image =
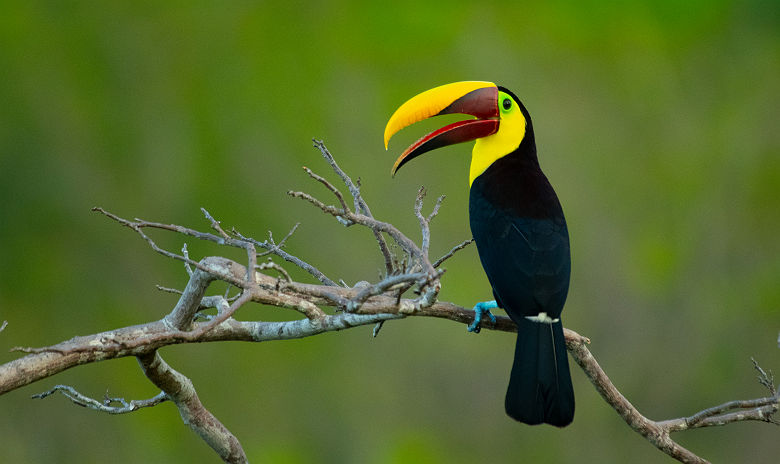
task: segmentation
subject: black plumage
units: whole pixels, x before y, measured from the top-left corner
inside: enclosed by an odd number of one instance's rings
[[[471,230],[477,246],[482,265],[491,284],[496,301],[519,327],[513,366],[505,402],[507,414],[515,419],[530,424],[547,423],[563,427],[572,421],[574,412],[574,398],[561,322],[544,323],[526,319],[544,313],[553,320],[559,319],[568,291],[571,267],[568,231],[562,209],[554,190],[539,166],[530,116],[525,108],[520,105],[526,120],[526,134],[518,148],[511,153],[498,159],[473,181],[470,191],[469,209]]]

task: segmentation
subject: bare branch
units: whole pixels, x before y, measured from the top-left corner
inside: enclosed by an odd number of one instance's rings
[[[422,213],[423,200],[426,194],[426,191],[424,187],[419,187],[415,202],[414,212],[419,222],[421,228],[422,234],[421,250],[427,257],[430,241],[430,230],[429,221]]]
[[[291,263],[299,267],[313,276],[323,284],[331,286],[338,286],[335,282],[327,277],[324,273],[315,267],[299,258],[288,253],[281,248],[286,240],[295,232],[299,224],[296,224],[284,238],[277,245],[273,240],[272,234],[269,231],[269,240],[261,242],[249,237],[244,236],[234,228],[233,233],[238,237],[243,240],[250,242],[256,246],[268,250],[258,255],[258,257],[268,254],[274,254]]]
[[[293,282],[288,272],[281,266],[275,263],[269,258],[267,262],[254,266],[258,270],[273,269],[280,273],[284,278],[285,282]]]
[[[350,192],[355,202],[355,212],[362,213],[370,217],[372,217],[368,206],[363,199],[360,192],[359,186],[355,184],[352,180],[338,165],[334,158],[321,140],[312,139],[314,145],[321,153],[323,157],[328,163],[334,171],[341,179]]]
[[[212,414],[202,404],[190,379],[173,369],[155,351],[137,358],[145,375],[159,388],[166,394],[167,398],[175,403],[181,415],[183,422],[201,437],[226,463],[244,463],[249,462],[237,438]]]
[[[705,463],[706,461],[673,441],[669,436],[669,432],[655,422],[648,419],[639,412],[619,391],[604,372],[589,350],[581,343],[572,343],[567,339],[567,348],[577,364],[581,367],[602,397],[623,419],[631,428],[644,437],[660,450],[681,462],[694,463]]]
[[[274,242],[273,234],[269,229],[268,233],[269,237],[268,241],[271,245],[267,251],[258,254],[258,258],[274,252],[275,249],[280,249],[284,246],[286,242],[294,233],[300,225],[300,223],[296,223],[286,235],[282,239],[278,244]],[[234,228],[234,233],[239,233],[235,230]]]
[[[185,242],[182,247],[181,252],[182,250],[182,255],[184,258],[184,265],[185,269],[188,274],[188,275],[192,276],[193,272],[194,272],[189,262],[190,261],[188,249],[186,242]]]
[[[255,282],[254,271],[256,265],[257,253],[253,243],[249,241],[244,240],[234,244],[235,246],[239,246],[245,249],[247,253],[248,261],[246,277],[246,281],[249,285]],[[215,219],[206,209],[201,207],[201,211],[210,222],[212,228],[219,233],[222,238],[228,240],[233,240],[222,228],[220,222]]]
[[[421,269],[428,274],[429,278],[426,282],[425,288],[415,307],[423,307],[432,305],[436,300],[440,288],[439,275],[430,262],[427,254],[412,241],[391,224],[374,219],[365,215],[342,210],[326,204],[308,194],[301,192],[288,191],[289,195],[306,200],[323,211],[345,221],[349,224],[360,224],[370,228],[375,231],[387,233],[408,254],[415,257]]]
[[[313,318],[282,322],[237,321],[231,317],[215,327],[211,322],[193,324],[199,336],[193,337],[174,329],[163,320],[70,339],[53,346],[42,348],[16,348],[11,351],[22,351],[30,354],[0,366],[0,395],[76,366],[121,357],[142,355],[171,344],[228,341],[243,341],[256,342],[302,338],[326,332],[342,330],[368,324],[375,324],[383,320],[403,318],[404,314],[380,312],[381,307],[395,307],[395,300],[386,296],[381,304],[370,301],[360,309],[370,309],[371,313],[358,314],[342,313],[335,315],[327,315],[321,319]],[[288,307],[290,301],[270,296],[262,299],[262,303]],[[208,330],[202,330],[208,325]]]
[[[73,366],[115,357],[144,354],[168,344],[228,340],[263,341],[305,337],[320,333],[414,315],[445,318],[465,324],[472,321],[474,311],[447,303],[438,302],[428,307],[415,307],[415,300],[399,300],[384,293],[367,298],[354,314],[346,313],[315,319],[274,323],[237,321],[223,316],[233,313],[228,310],[220,311],[223,323],[196,323],[193,331],[184,333],[171,330],[170,325],[159,322],[86,337],[79,337],[0,366],[0,394],[35,380],[28,377],[20,379],[19,372],[36,372],[42,378]],[[586,347],[589,340],[567,329],[565,334],[569,351],[608,403],[638,432],[667,454],[684,462],[706,462],[669,438],[670,432],[696,427],[719,425],[741,420],[764,420],[777,410],[777,398],[763,399],[738,404],[742,407],[754,407],[747,412],[719,414],[708,413],[697,425],[684,426],[685,419],[660,422],[651,421],[639,413],[613,385]],[[366,286],[355,289],[295,283],[287,284],[282,292],[272,289],[273,278],[258,273],[258,282],[252,290],[254,301],[281,306],[291,305],[290,299],[295,298],[312,303],[330,304],[335,298],[355,300],[361,292],[366,292]],[[231,272],[240,275],[245,273],[243,266],[221,258],[210,258],[205,264],[211,267],[223,266],[219,273]],[[516,331],[514,324],[507,317],[498,317],[495,325],[486,320],[485,329]],[[210,297],[212,304],[227,304],[215,300],[221,297]],[[131,341],[140,339],[145,342],[136,346]],[[185,294],[194,291],[189,284]],[[386,281],[381,288],[394,282]],[[731,411],[722,406],[719,411]],[[198,271],[191,280],[197,280]],[[329,296],[323,296],[323,292],[330,292]]]
[[[327,205],[319,200],[308,194],[303,192],[291,191],[287,191],[288,195],[298,198],[302,198],[320,209],[326,213],[342,219],[342,224],[349,226],[355,223],[345,218],[351,213],[349,210],[339,209],[335,207]]]
[[[773,416],[778,410],[777,404],[771,404],[766,406],[745,410],[738,410],[707,418],[688,428],[690,429],[714,426],[721,426],[736,422],[746,421],[750,420],[766,422],[778,425],[780,424]],[[677,431],[670,427],[670,431]],[[686,430],[686,428],[680,428],[679,430]]]
[[[201,211],[204,215],[210,222],[211,227],[216,231],[225,239],[230,239],[230,237],[223,229],[220,222],[213,218],[209,212],[205,208],[201,207]]]
[[[84,395],[77,391],[72,387],[64,385],[55,385],[53,388],[45,392],[32,395],[32,398],[37,399],[45,398],[57,392],[59,392],[74,403],[80,406],[111,414],[123,414],[133,412],[143,408],[155,406],[168,400],[168,397],[163,391],[151,399],[126,401],[124,398],[111,398],[106,395],[102,402]],[[111,406],[115,403],[119,403],[122,406]]]
[[[768,389],[772,395],[770,397],[747,400],[730,401],[717,406],[705,409],[691,416],[663,421],[658,423],[670,431],[678,431],[696,428],[724,425],[733,422],[752,420],[774,423],[780,425],[772,416],[780,410],[780,398],[774,386],[771,372],[767,374],[752,357],[753,368],[759,372],[758,379],[759,383]]]
[[[189,266],[196,267],[200,265],[186,254],[186,243],[184,255],[180,256],[159,248],[147,235],[142,232],[141,228],[152,228],[170,231],[223,245],[245,249],[250,244],[267,250],[296,265],[307,271],[324,284],[336,286],[335,282],[326,277],[322,272],[305,262],[281,249],[281,244],[263,242],[241,235],[236,229],[232,230],[239,239],[221,237],[213,234],[203,232],[177,225],[159,223],[140,220],[133,222],[120,217],[99,207],[95,207],[91,210],[96,211],[129,228],[133,229],[147,241],[154,250],[167,257],[183,261],[190,274],[192,270]],[[217,276],[242,289],[244,285],[240,278],[223,278],[226,276]],[[282,241],[287,239],[297,229],[297,223]],[[201,267],[200,269],[207,272],[208,270]]]
[[[151,228],[165,230],[182,234],[182,235],[191,236],[202,240],[214,242],[221,245],[234,246],[232,247],[244,248],[244,244],[237,240],[224,238],[210,233],[201,232],[196,230],[173,224],[166,224],[141,220],[130,221],[120,217],[99,207],[93,207],[92,211],[101,213],[120,224],[126,227],[133,229]]]
[[[670,456],[682,462],[691,463],[703,463],[708,462],[684,448],[670,438],[670,433],[695,428],[724,425],[734,422],[754,420],[776,423],[771,417],[780,407],[780,397],[776,396],[743,401],[731,401],[699,412],[689,417],[660,421],[656,422],[645,417],[619,392],[583,344],[573,343],[567,338],[567,349],[586,374],[603,398],[615,409],[625,422],[659,449]]]
[[[758,363],[755,359],[751,357],[754,368],[758,373],[757,378],[760,384],[769,390],[770,394],[773,396],[777,396],[778,394],[774,384],[774,377],[771,371],[768,372],[761,368]]]
[[[341,205],[343,210],[347,211],[349,208],[346,203],[343,196],[339,190],[328,181],[324,178],[316,174],[310,169],[304,166],[303,168],[306,173],[311,177],[321,183],[336,196],[339,201]]]
[[[744,400],[730,401],[717,406],[705,409],[689,417],[661,422],[664,426],[666,426],[672,431],[676,431],[705,426],[720,425],[724,425],[729,422],[734,422],[742,420],[754,420],[767,421],[772,413],[777,411],[778,397],[767,397],[750,400]],[[736,416],[730,418],[726,422],[724,413],[732,414],[737,412],[733,410],[737,410],[744,415],[752,412],[759,415],[752,417],[737,418]],[[770,412],[762,408],[767,406],[774,406],[774,410]],[[716,421],[705,421],[716,416],[722,416]]]
[[[423,216],[422,211],[423,201],[427,193],[425,187],[419,187],[415,202],[414,211],[415,215],[418,219],[422,234],[421,248],[424,254],[428,257],[428,253],[430,244],[430,223],[435,216],[437,215],[445,196],[441,195],[437,200],[432,211],[428,216]]]
[[[390,224],[365,215],[342,210],[333,206],[324,204],[324,203],[308,194],[302,192],[288,191],[288,195],[305,200],[322,210],[322,211],[335,217],[339,217],[352,224],[360,224],[380,232],[384,232],[391,236],[401,248],[408,252],[419,260],[423,268],[432,275],[435,275],[435,271],[425,255],[422,251],[412,240],[407,237],[396,228]]]
[[[235,313],[235,311],[246,303],[252,300],[252,292],[246,291],[236,300],[225,309],[220,311],[214,319],[192,331],[181,334],[182,340],[193,341],[197,340],[202,335],[228,319]]]
[[[323,157],[329,164],[337,175],[341,178],[353,197],[355,208],[355,213],[361,213],[370,218],[374,218],[367,204],[362,197],[360,191],[360,181],[358,180],[357,184],[340,168],[322,140],[313,139],[313,144],[321,153]],[[387,275],[393,274],[392,257],[386,242],[380,231],[374,229],[373,232],[385,261],[385,266]]]
[[[446,197],[446,195],[440,195],[437,199],[437,200],[431,212],[427,217],[427,221],[429,224],[438,213],[440,208],[443,201]]]
[[[122,218],[99,207],[93,207],[91,211],[96,211],[137,232],[151,247],[155,251],[164,256],[174,259],[179,260],[203,271],[209,273],[210,271],[199,263],[187,257],[173,253],[159,247],[149,236],[144,233],[142,229],[148,227],[168,230],[223,244],[245,248],[243,242],[239,244],[233,239],[224,239],[213,235],[192,230],[181,226],[156,223],[141,220],[131,221]],[[243,288],[244,284],[241,280],[229,275],[216,276],[237,286]]]
[[[452,248],[450,251],[438,259],[432,264],[434,268],[438,268],[441,264],[453,256],[457,251],[461,250],[470,244],[474,242],[474,238],[468,239]]]
[[[428,276],[427,273],[421,272],[411,274],[405,274],[390,276],[386,278],[374,285],[367,285],[363,287],[347,306],[346,310],[349,312],[354,312],[369,298],[373,296],[379,295],[396,286],[409,283],[410,284],[418,283],[422,284]]]
[[[215,279],[214,275],[198,268],[191,276],[174,309],[162,320],[176,330],[185,330],[190,327],[195,314],[199,309],[207,287]],[[206,259],[202,262],[216,268],[221,264],[226,267],[227,262],[221,263],[209,263]]]
[[[166,287],[159,285],[154,286],[159,290],[166,293],[169,293],[181,295],[183,292],[180,290],[174,288]]]

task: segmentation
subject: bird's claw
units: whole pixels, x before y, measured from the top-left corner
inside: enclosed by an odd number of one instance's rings
[[[481,329],[481,325],[482,319],[485,314],[489,317],[492,324],[496,324],[496,317],[489,310],[498,307],[496,300],[490,301],[477,303],[474,308],[475,313],[474,320],[466,329],[470,332],[479,333]]]

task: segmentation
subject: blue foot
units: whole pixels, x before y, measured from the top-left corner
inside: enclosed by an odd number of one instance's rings
[[[475,314],[474,321],[468,326],[467,330],[470,332],[479,333],[481,328],[481,324],[483,315],[487,314],[494,325],[496,322],[495,316],[491,314],[490,310],[498,307],[496,300],[491,300],[493,301],[480,302],[476,304],[474,308]]]

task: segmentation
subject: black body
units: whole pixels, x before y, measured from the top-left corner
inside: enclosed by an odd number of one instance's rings
[[[529,424],[548,423],[562,427],[572,422],[574,411],[574,398],[561,322],[548,323],[531,321],[525,317],[545,313],[552,319],[559,319],[568,292],[571,266],[568,232],[561,205],[551,185],[539,167],[530,115],[522,108],[527,123],[525,136],[517,150],[493,162],[471,185],[469,208],[471,228],[483,267],[491,284],[496,301],[519,327],[514,361],[505,403],[506,413],[515,419]]]

